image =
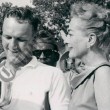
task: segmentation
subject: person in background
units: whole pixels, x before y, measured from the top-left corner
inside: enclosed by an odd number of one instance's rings
[[[48,97],[51,110],[68,110],[68,107],[70,99],[70,90],[61,70],[55,67],[49,66],[38,62],[36,57],[32,55],[33,45],[34,42],[38,24],[38,19],[30,9],[26,8],[22,8],[14,7],[16,8],[11,8],[6,14],[4,17],[3,25],[2,30],[2,42],[4,50],[6,54],[6,61],[5,59],[0,67],[0,83],[1,87],[0,91],[1,95],[0,100],[0,109],[7,110],[43,110],[45,109],[45,105],[46,95],[48,92]]]
[[[71,89],[71,93],[73,90],[72,83],[71,82],[76,75],[80,74],[85,71],[85,65],[81,60],[77,58],[73,59],[69,58],[68,53],[69,55],[69,51],[66,52],[61,56],[60,61],[60,67],[64,74]]]
[[[55,36],[50,35],[52,34],[47,31],[42,30],[41,32],[40,30],[38,37],[36,39],[34,48],[33,53],[33,55],[37,57],[38,61],[39,61],[45,64],[52,66],[56,66],[57,64],[58,59],[59,61],[60,54],[59,53],[57,43],[56,45],[55,41],[53,37]]]
[[[110,29],[108,17],[107,13],[107,9],[105,9],[97,4],[84,2],[79,1],[79,2],[74,3],[71,7],[71,15],[70,19],[71,19],[69,26],[67,39],[66,37],[65,42],[66,43],[67,43],[69,50],[69,57],[73,59],[78,58],[85,64],[85,71],[80,74],[76,75],[71,82],[73,87],[72,98],[70,102],[69,109],[70,110],[110,110],[110,66],[105,53],[107,45],[109,45],[110,39]]]
[[[59,59],[59,64],[62,71],[63,71],[64,74],[71,69],[71,63],[72,63],[71,60],[68,62],[68,60],[69,58],[68,58],[68,54],[70,53],[67,51],[62,54],[62,56],[60,57],[60,59]],[[69,63],[69,64],[68,64]]]
[[[59,59],[60,55],[59,53],[57,44],[56,44],[54,39],[52,35],[52,34],[47,31],[43,30],[41,30],[38,35],[39,36],[35,39],[35,43],[33,51],[33,55],[36,56],[36,57],[38,60],[40,62],[44,64],[45,64],[56,67],[57,63],[57,62]],[[45,104],[45,108],[46,110],[50,110],[50,105],[48,99],[49,101],[48,97],[48,93],[46,96],[47,101],[46,99]]]

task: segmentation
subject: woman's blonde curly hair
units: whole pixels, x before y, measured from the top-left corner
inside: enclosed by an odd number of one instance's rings
[[[95,33],[97,37],[97,43],[100,48],[104,50],[106,49],[104,48],[108,49],[106,51],[109,49],[110,41],[110,14],[109,16],[110,12],[110,11],[101,6],[97,5],[99,4],[84,2],[78,2],[74,3],[71,7],[71,20],[73,17],[77,17],[85,21],[86,21],[87,25],[86,23],[87,26],[85,28],[91,32]]]

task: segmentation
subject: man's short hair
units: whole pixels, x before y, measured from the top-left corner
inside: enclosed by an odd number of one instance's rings
[[[6,18],[12,17],[16,18],[19,23],[23,23],[21,22],[25,23],[23,22],[25,21],[32,25],[33,29],[33,31],[36,31],[39,23],[40,23],[40,22],[38,18],[32,10],[31,8],[25,7],[12,7],[11,9],[10,7],[10,11],[9,9],[4,16],[4,20]]]
[[[36,46],[38,42],[39,43],[45,43],[53,45],[54,49],[54,50],[58,52],[59,50],[57,44],[55,40],[54,35],[53,36],[50,32],[43,30],[41,30],[38,35],[36,39]]]

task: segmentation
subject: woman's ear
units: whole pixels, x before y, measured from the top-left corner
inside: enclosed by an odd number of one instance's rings
[[[96,42],[96,34],[94,33],[90,33],[88,37],[88,41],[87,46],[89,48],[95,44]]]

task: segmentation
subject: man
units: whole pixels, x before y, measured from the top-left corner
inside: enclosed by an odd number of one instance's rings
[[[33,55],[36,56],[36,57],[38,60],[39,61],[42,63],[52,66],[56,66],[57,65],[57,61],[58,61],[60,56],[57,44],[56,44],[55,40],[51,34],[50,33],[50,32],[42,30],[42,31],[39,32],[38,36],[35,41],[34,44]],[[4,53],[3,51],[0,55],[0,62],[5,59],[6,59],[5,51]]]
[[[59,61],[59,55],[60,57],[58,50],[58,46],[57,46],[53,37],[51,33],[47,31],[43,30],[41,31],[40,31],[37,38],[36,39],[34,44],[34,48],[33,55],[36,56],[39,62],[52,66],[56,66],[57,64],[58,59]],[[48,93],[46,94],[46,98],[47,100],[45,102],[45,106],[46,110],[50,110],[50,106],[48,97]]]
[[[58,49],[58,45],[57,47],[55,40],[53,35],[52,37],[52,35],[49,31],[41,30],[39,33],[37,39],[36,37],[34,48],[35,46],[33,53],[34,56],[36,56],[39,62],[52,66],[56,66],[57,65],[57,61],[59,60],[60,53],[59,55]],[[48,97],[48,93],[46,94],[46,98],[47,100],[45,102],[45,106],[46,110],[50,110],[50,106]]]
[[[0,102],[0,109],[7,110],[41,110],[45,109],[45,97],[48,91],[49,97],[49,99],[51,110],[68,110],[68,106],[70,98],[70,92],[66,82],[64,78],[63,74],[59,69],[54,67],[48,66],[37,61],[37,59],[33,56],[32,55],[34,36],[37,28],[38,22],[38,20],[30,10],[26,8],[15,8],[13,9],[12,9],[5,15],[3,23],[3,29],[2,27],[3,32],[2,37],[2,41],[3,47],[7,57],[6,61],[2,62],[2,66],[0,68],[1,93]]]
[[[40,36],[36,39],[36,43],[35,44],[37,45],[34,46],[35,48],[33,52],[33,55],[35,55],[39,61],[45,64],[53,66],[56,66],[57,62],[59,59],[59,57],[58,46],[57,46],[53,37],[48,31],[43,31],[45,30],[41,31],[40,31],[38,36]]]

